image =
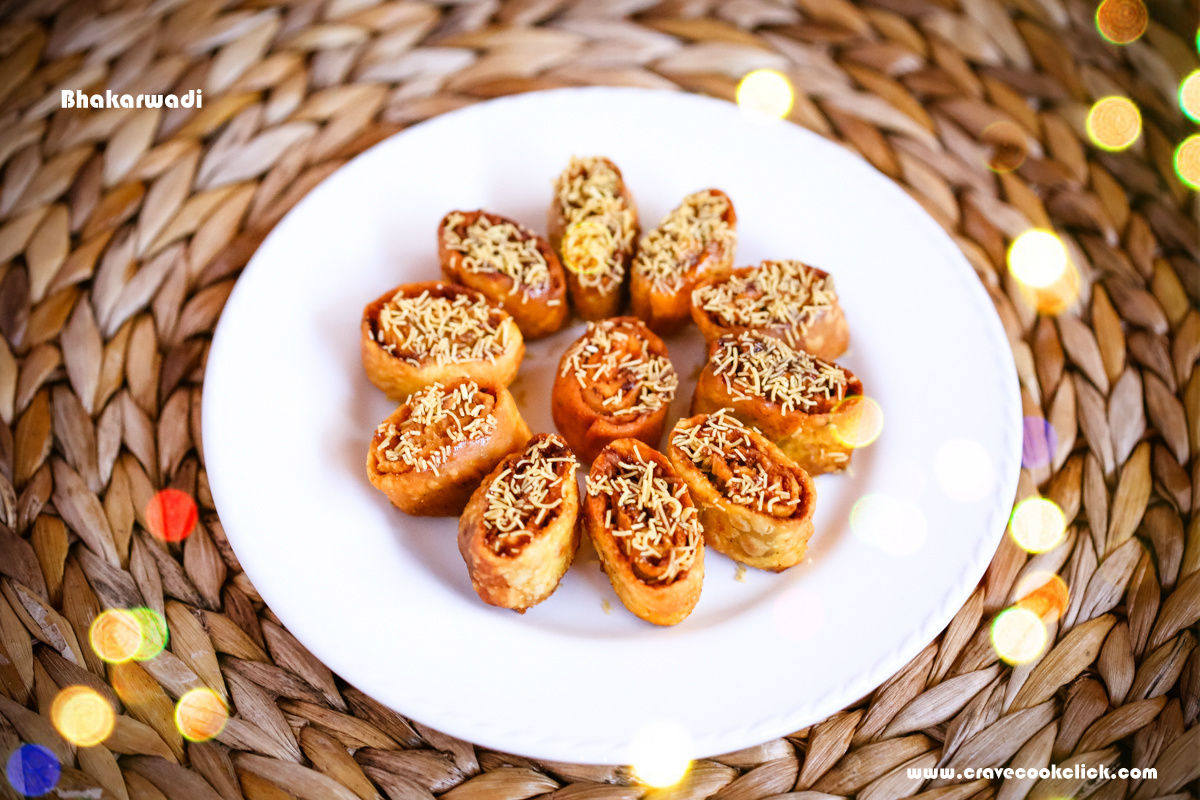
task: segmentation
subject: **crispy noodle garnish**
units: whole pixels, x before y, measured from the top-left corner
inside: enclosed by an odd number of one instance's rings
[[[832,277],[796,260],[779,261],[764,261],[759,268],[742,273],[735,273],[726,279],[703,285],[695,290],[694,297],[704,311],[722,327],[782,328],[789,343],[795,346],[817,316],[838,301]]]
[[[466,217],[460,212],[453,212],[446,217],[442,235],[443,243],[446,248],[463,254],[462,268],[468,272],[479,274],[501,274],[510,280],[509,295],[520,294],[527,298],[548,291],[551,286],[551,277],[546,259],[538,247],[535,235],[524,227],[508,221],[493,223],[486,214],[480,213],[474,221],[463,230]]]
[[[781,406],[784,414],[798,409],[810,413],[829,410],[846,396],[848,381],[847,373],[836,365],[789,346],[785,342],[760,332],[751,330],[721,337],[711,361],[715,375],[722,378],[729,393],[739,400],[764,398]]]
[[[431,471],[440,476],[439,468],[446,464],[458,444],[488,437],[496,431],[498,421],[492,412],[496,401],[493,395],[483,390],[473,381],[465,381],[448,391],[441,383],[435,383],[409,396],[397,412],[377,427],[373,439],[379,470],[385,472]]]
[[[635,234],[635,214],[621,195],[621,178],[606,159],[599,157],[579,158],[573,156],[566,169],[555,181],[555,191],[566,226],[561,245],[564,266],[569,263],[581,286],[598,289],[602,294],[611,293],[621,285],[625,273],[624,255],[632,252]]]
[[[709,189],[686,196],[679,206],[672,211],[660,225],[642,238],[633,268],[635,273],[651,279],[653,290],[660,293],[674,293],[682,287],[685,274],[710,250],[718,252],[731,250],[736,243],[736,230],[725,221],[730,207],[728,198]]]
[[[619,320],[604,320],[588,325],[587,333],[568,350],[561,373],[564,377],[573,376],[579,384],[585,398],[596,411],[615,418],[626,418],[653,412],[672,402],[678,385],[678,376],[669,358],[649,352],[649,342],[637,333],[636,328]]]
[[[401,289],[379,311],[375,336],[383,350],[417,367],[430,360],[439,365],[476,360],[494,361],[509,347],[509,326],[504,324],[508,314],[488,303],[481,294],[460,292],[451,297],[435,296],[425,289],[418,296],[406,296]]]
[[[697,468],[706,473],[731,502],[781,518],[792,516],[801,504],[803,489],[795,471],[775,462],[751,436],[748,428],[727,413],[730,409],[721,409],[690,426],[677,428],[672,437],[672,444],[681,450]]]
[[[497,476],[488,488],[483,516],[488,528],[487,543],[497,555],[515,556],[533,539],[538,529],[554,520],[562,507],[564,482],[574,482],[578,464],[560,437],[548,436],[529,447]]]
[[[675,476],[665,474],[657,462],[644,460],[635,448],[633,460],[618,455],[611,470],[588,478],[587,489],[589,496],[607,495],[605,525],[612,533],[623,554],[629,558],[634,573],[647,584],[669,585],[683,575],[694,563],[700,543],[701,531],[697,512],[693,504],[683,502],[687,497],[687,486]]]

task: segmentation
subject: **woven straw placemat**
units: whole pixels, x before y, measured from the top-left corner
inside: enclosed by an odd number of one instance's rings
[[[1174,175],[1173,148],[1193,131],[1174,99],[1179,80],[1197,67],[1195,4],[1159,4],[1142,39],[1119,48],[1097,34],[1094,5],[1080,0],[709,0],[317,1],[48,0],[8,4],[0,34],[0,482],[0,755],[37,742],[60,763],[59,796],[99,798],[420,798],[636,798],[648,795],[625,768],[542,763],[470,746],[394,714],[330,674],[265,609],[226,542],[208,494],[198,417],[209,336],[240,270],[270,227],[306,192],[355,154],[411,123],[488,97],[548,87],[610,83],[695,91],[731,99],[740,76],[759,66],[784,71],[799,90],[790,120],[843,142],[906,187],[958,242],[992,295],[1015,351],[1026,416],[1053,426],[1051,454],[1022,472],[1020,497],[1042,493],[1061,506],[1071,526],[1061,546],[1031,556],[1006,537],[980,586],[946,631],[895,677],[852,708],[807,730],[736,753],[696,763],[672,796],[754,799],[785,794],[962,800],[1195,796],[1200,764],[1200,515],[1200,274],[1195,196]],[[1080,297],[1060,314],[1039,314],[1005,268],[1007,243],[1030,226],[1057,229],[1079,271]],[[992,650],[990,624],[1029,573],[1059,573],[1069,593],[1065,608],[1039,608],[1050,622],[1047,653],[1013,669]],[[171,628],[169,649],[154,659],[106,665],[89,644],[89,624],[103,608],[139,606],[160,610]],[[1158,779],[910,780],[905,766],[985,767],[1008,763],[1029,768],[1058,763],[1158,768]],[[88,686],[118,709],[114,729],[100,746],[74,747],[51,724],[53,702],[70,686]],[[1110,93],[1132,97],[1144,114],[1143,136],[1128,152],[1108,153],[1089,143],[1084,120],[1090,103]],[[202,109],[61,109],[62,88],[137,93],[204,91]],[[215,741],[187,742],[172,719],[176,698],[204,685],[228,700],[235,714]],[[148,503],[167,486],[197,499],[200,523],[181,545],[149,536]],[[1136,2],[1111,22],[1137,26]],[[17,797],[2,779],[0,797]]]

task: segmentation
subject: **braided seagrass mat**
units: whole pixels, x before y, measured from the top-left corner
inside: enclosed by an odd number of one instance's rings
[[[1049,496],[1071,523],[1062,545],[1033,556],[1006,537],[981,584],[945,632],[884,686],[840,715],[784,738],[695,764],[682,784],[657,795],[753,800],[798,791],[805,798],[980,800],[1195,797],[1200,769],[1200,515],[1200,269],[1195,196],[1174,175],[1173,148],[1193,131],[1174,99],[1179,80],[1196,68],[1196,5],[1154,4],[1144,37],[1120,48],[1097,34],[1094,5],[1078,0],[668,0],[377,1],[50,0],[0,5],[0,458],[0,751],[59,763],[56,796],[140,800],[420,797],[593,800],[656,796],[625,768],[542,763],[474,747],[402,718],[336,678],[277,623],[229,550],[208,492],[198,419],[209,336],[241,268],[267,232],[300,197],[356,153],[412,123],[487,97],[563,85],[610,84],[673,88],[732,98],[739,78],[759,66],[786,72],[798,90],[790,120],[843,142],[908,189],[959,243],[993,298],[1014,348],[1030,430],[1052,425],[1049,456],[1023,470],[1019,497]],[[1007,243],[1031,226],[1058,230],[1079,272],[1079,298],[1060,314],[1039,314],[1005,268]],[[1058,573],[1068,590],[1039,605],[1050,634],[1044,656],[1014,668],[999,660],[989,637],[993,618],[1016,601],[1022,580],[1034,572]],[[152,658],[106,665],[89,644],[89,626],[102,609],[146,606],[161,613],[170,627],[169,649]],[[1155,766],[1158,779],[910,780],[906,767],[982,767]],[[55,700],[79,685],[112,703],[116,725],[101,745],[76,747],[51,722]],[[1089,143],[1084,115],[1097,97],[1128,95],[1144,114],[1142,138],[1128,151],[1110,154]],[[60,109],[62,88],[137,93],[204,91],[202,109]],[[175,701],[200,686],[228,701],[233,715],[214,741],[190,742],[176,728]],[[151,537],[156,492],[170,487],[197,501],[200,522],[181,544]],[[1113,23],[1138,26],[1136,3]],[[0,780],[0,798],[19,796]]]

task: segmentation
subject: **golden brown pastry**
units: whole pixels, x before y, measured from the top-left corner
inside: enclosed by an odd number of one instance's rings
[[[632,317],[620,317],[589,324],[587,332],[563,354],[553,388],[551,408],[554,423],[583,462],[591,462],[608,443],[621,438],[635,438],[655,447],[661,438],[668,410],[678,385],[678,377],[668,357],[666,345],[639,320]]]
[[[690,320],[691,294],[699,280],[706,277],[722,277],[731,271],[737,242],[735,210],[729,196],[717,189],[708,189],[688,195],[654,230],[642,237],[632,269],[631,292],[633,314],[645,321],[657,333],[665,335],[679,330]]]
[[[551,596],[571,564],[580,541],[578,524],[579,488],[576,479],[577,462],[563,438],[553,434],[537,434],[524,449],[503,459],[472,495],[459,522],[458,544],[475,590],[485,603],[522,612]]]
[[[391,399],[398,401],[426,386],[437,382],[444,383],[463,376],[507,386],[516,377],[525,349],[521,333],[512,317],[477,291],[451,283],[432,281],[402,285],[386,293],[365,307],[361,328],[361,356],[368,378]]]
[[[686,484],[698,510],[706,544],[734,559],[756,568],[779,572],[801,561],[812,533],[816,494],[811,477],[772,442],[722,409],[712,414],[701,414],[678,422],[670,436],[669,461]]]
[[[557,256],[547,241],[518,223],[501,216],[479,210],[475,211],[451,211],[440,223],[438,231],[438,253],[442,268],[448,279],[481,292],[499,305],[513,317],[525,338],[533,339],[559,330],[566,316],[567,308],[565,277]]]
[[[710,345],[709,359],[698,380],[691,408],[692,414],[711,413],[726,407],[739,420],[758,429],[810,475],[841,471],[849,465],[852,451],[845,432],[857,429],[863,412],[861,381],[849,370],[793,348],[781,340],[754,330],[723,336]]]
[[[626,292],[626,278],[639,229],[636,205],[617,166],[607,158],[606,157],[573,158],[555,182],[555,195],[548,213],[548,232],[550,243],[560,256],[572,302],[578,315],[586,320],[597,320],[619,314]]]
[[[760,266],[736,269],[728,276],[703,280],[698,284],[691,297],[692,315],[708,342],[726,334],[749,329],[760,330],[783,340],[790,345],[827,360],[836,358],[844,353],[849,343],[849,329],[838,300],[832,277],[826,273],[797,261],[763,261]]]
[[[702,587],[704,564],[704,542],[698,516],[686,486],[662,454],[634,439],[620,439],[607,446],[597,457],[587,479],[587,495],[584,506],[584,526],[618,597],[633,614],[656,625],[674,625],[688,616],[698,601]]]
[[[505,456],[524,447],[531,435],[511,395],[503,385],[463,377],[446,384],[435,383],[409,396],[374,432],[367,455],[367,472],[370,483],[385,494],[395,506],[410,514],[424,516],[446,516],[460,514],[480,480]]]

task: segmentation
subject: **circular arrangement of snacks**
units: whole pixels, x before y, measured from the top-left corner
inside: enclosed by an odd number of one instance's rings
[[[438,257],[446,280],[399,285],[365,306],[361,324],[361,354],[366,375],[398,406],[375,430],[366,454],[368,479],[400,510],[411,515],[460,516],[457,543],[474,590],[483,602],[522,613],[553,595],[586,537],[620,601],[635,615],[657,625],[676,625],[690,614],[702,595],[705,545],[743,565],[777,573],[802,562],[814,530],[817,493],[811,476],[847,470],[854,444],[839,432],[854,427],[864,398],[862,382],[833,361],[849,347],[849,330],[831,275],[796,260],[772,260],[736,269],[737,217],[731,197],[715,187],[690,194],[640,241],[637,206],[619,168],[606,157],[573,158],[554,183],[546,238],[492,210],[449,211],[436,229]],[[531,434],[508,387],[519,374],[526,340],[550,336],[565,326],[571,311],[588,322],[585,333],[563,350],[549,404],[556,431]],[[662,335],[676,334],[693,320],[708,344],[687,417],[661,442],[680,382]],[[582,491],[577,477],[589,463]]]

